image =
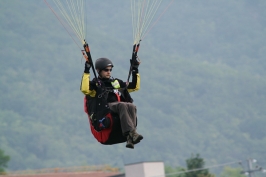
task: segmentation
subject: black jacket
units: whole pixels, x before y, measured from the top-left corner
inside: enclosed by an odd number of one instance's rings
[[[86,95],[86,99],[87,111],[93,123],[94,121],[97,125],[93,126],[97,129],[100,118],[101,119],[107,114],[111,112],[107,103],[119,101],[128,102],[134,102],[129,93],[140,89],[140,76],[137,69],[132,72],[132,81],[128,84],[128,88],[126,84],[126,83],[119,79],[106,79],[102,79],[98,77],[98,79],[94,78],[91,82],[90,79],[90,73],[86,72],[83,74],[80,88],[81,92],[85,94]],[[119,81],[119,88],[114,88],[112,84],[115,80]]]

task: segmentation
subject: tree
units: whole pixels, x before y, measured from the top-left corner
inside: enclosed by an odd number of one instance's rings
[[[202,169],[203,168],[204,168],[205,163],[203,157],[202,159],[198,153],[195,157],[194,154],[193,155],[192,153],[191,158],[190,158],[186,160],[187,165],[187,169],[188,171],[190,170],[194,170],[196,171],[193,171],[186,173],[186,177],[214,177],[214,175],[209,173],[208,169]],[[195,170],[196,169],[201,169],[203,170]]]
[[[181,167],[172,168],[171,166],[166,166],[165,169],[165,174],[170,177],[186,177],[185,173],[183,173],[187,170]]]
[[[242,169],[238,168],[225,167],[223,171],[220,176],[221,177],[233,177],[231,176],[236,177],[244,177],[246,176],[241,174],[241,170]]]
[[[3,168],[7,168],[7,164],[10,159],[10,156],[5,155],[3,150],[0,149],[0,175],[3,174],[5,174],[5,169]]]
[[[167,176],[172,177],[215,177],[215,175],[208,173],[210,172],[206,169],[203,169],[205,163],[203,158],[200,158],[200,156],[198,153],[195,157],[192,153],[191,158],[190,158],[186,160],[187,165],[187,169],[180,167],[173,168],[168,166],[165,169]],[[187,172],[187,171],[191,171],[192,172]]]

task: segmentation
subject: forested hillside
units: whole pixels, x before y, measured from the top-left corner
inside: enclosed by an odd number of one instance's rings
[[[200,153],[206,162],[206,166],[252,158],[256,158],[260,165],[266,167],[266,129],[266,68],[266,0],[246,1],[228,0],[212,1],[176,0],[141,43],[139,54],[140,59],[141,89],[132,95],[138,108],[138,131],[144,135],[144,140],[136,146],[134,150],[125,148],[125,144],[106,146],[99,144],[91,135],[86,115],[83,111],[83,94],[79,91],[80,81],[84,67],[80,50],[43,1],[30,0],[26,1],[13,0],[5,1],[1,0],[0,5],[0,147],[11,158],[8,170],[36,169],[50,167],[108,164],[122,168],[124,164],[142,161],[164,161],[166,165],[177,166],[184,166],[185,160],[193,153]],[[102,57],[109,57],[115,64],[113,76],[126,80],[132,48],[132,32],[130,6],[130,1],[117,0],[112,2],[106,1],[88,0],[88,24],[87,40],[90,45],[93,60]]]

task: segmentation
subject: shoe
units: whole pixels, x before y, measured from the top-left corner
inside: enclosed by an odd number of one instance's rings
[[[139,134],[134,130],[130,132],[129,131],[129,135],[132,139],[132,143],[135,144],[139,143],[143,138],[144,137],[140,134]]]
[[[134,149],[134,145],[132,141],[132,139],[128,134],[127,138],[127,142],[126,147],[129,148]]]

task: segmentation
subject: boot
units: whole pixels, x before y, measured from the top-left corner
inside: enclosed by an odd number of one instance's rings
[[[132,141],[132,139],[128,134],[127,138],[127,142],[126,147],[129,148],[134,149],[134,145]]]
[[[142,135],[137,133],[136,130],[134,130],[130,132],[129,131],[129,135],[132,139],[133,144],[136,144],[140,142],[141,139],[142,141],[143,137]]]

